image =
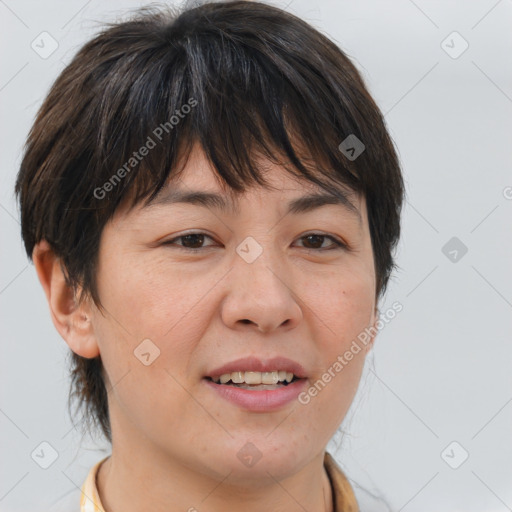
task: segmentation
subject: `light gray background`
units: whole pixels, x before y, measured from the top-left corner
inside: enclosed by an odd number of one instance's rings
[[[377,510],[359,486],[385,496],[395,511],[512,511],[512,227],[512,4],[511,0],[449,1],[404,0],[382,1],[286,0],[273,2],[302,17],[334,39],[356,64],[383,113],[399,152],[409,196],[403,214],[403,234],[397,255],[400,268],[391,281],[382,312],[398,299],[404,309],[379,333],[374,350],[367,363],[356,399],[342,427],[348,432],[336,457],[353,485],[364,511]],[[91,439],[81,440],[67,416],[66,401],[69,388],[65,356],[68,349],[51,322],[47,302],[36,275],[23,250],[13,188],[26,135],[48,88],[77,50],[97,29],[96,21],[112,21],[131,8],[146,4],[138,1],[32,1],[0,0],[0,32],[2,40],[0,87],[1,144],[0,201],[1,245],[0,285],[1,329],[1,363],[0,428],[1,434],[0,511],[42,511],[59,496],[82,484],[91,465],[110,452]],[[46,471],[35,463],[30,454],[45,440],[58,451],[58,459]],[[49,32],[60,46],[51,56],[43,60],[30,46],[43,30]],[[467,253],[454,262],[441,249],[454,236],[469,248]],[[446,464],[456,462],[465,449],[470,457],[456,470]],[[464,44],[455,31],[469,44],[468,50],[457,56]],[[453,451],[443,452],[455,440],[458,444]]]

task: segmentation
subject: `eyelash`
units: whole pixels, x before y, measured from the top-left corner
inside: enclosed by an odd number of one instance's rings
[[[333,246],[327,248],[311,249],[306,249],[310,251],[315,251],[344,250],[349,250],[349,247],[344,243],[332,236],[321,233],[312,232],[314,233],[308,233],[300,237],[299,240],[313,236],[318,236],[329,239],[333,242]],[[174,241],[190,236],[204,236],[213,240],[213,238],[205,233],[199,232],[192,232],[179,236],[167,241],[163,242],[163,245],[169,245],[174,246],[180,250],[191,253],[196,253],[204,249],[212,246],[203,247],[199,248],[189,248],[175,244]]]

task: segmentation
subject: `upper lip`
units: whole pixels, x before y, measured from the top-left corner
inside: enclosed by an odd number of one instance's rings
[[[297,362],[281,356],[263,360],[252,356],[238,359],[230,362],[222,366],[212,370],[208,373],[207,377],[218,377],[224,374],[241,371],[267,372],[283,370],[292,373],[298,378],[306,378],[306,373],[304,367]]]

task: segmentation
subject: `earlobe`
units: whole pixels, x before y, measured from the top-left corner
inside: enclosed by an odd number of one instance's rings
[[[86,358],[94,358],[100,354],[92,323],[90,307],[88,302],[78,306],[73,289],[67,285],[60,258],[57,257],[49,244],[46,240],[42,240],[34,248],[32,256],[38,277],[44,290],[50,309],[52,320],[57,330],[74,353]]]

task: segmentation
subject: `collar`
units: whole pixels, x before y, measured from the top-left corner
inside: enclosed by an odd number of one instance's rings
[[[347,478],[333,457],[326,451],[324,458],[324,466],[328,475],[332,487],[333,507],[333,512],[359,512],[359,507],[352,488]]]

